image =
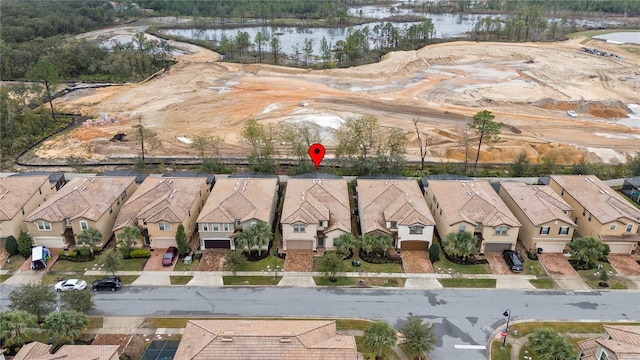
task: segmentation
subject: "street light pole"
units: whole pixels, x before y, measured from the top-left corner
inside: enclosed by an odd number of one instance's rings
[[[504,335],[502,347],[504,348],[506,344],[506,340],[508,333],[509,322],[510,322],[511,311],[512,310],[508,309],[503,313],[503,316],[507,316],[508,318],[505,330],[505,335]]]

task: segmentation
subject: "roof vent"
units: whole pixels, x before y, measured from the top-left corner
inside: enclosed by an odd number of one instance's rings
[[[233,342],[233,338],[231,337],[223,336],[221,339],[222,342]]]
[[[462,183],[462,186],[465,187],[466,187],[466,183]]]
[[[176,189],[173,189],[172,193],[174,194],[178,191]]]
[[[168,197],[171,199],[173,199],[174,195],[172,194]]]
[[[76,185],[73,189],[73,190],[77,190],[78,188]]]
[[[245,191],[246,187],[247,186],[243,186],[242,189],[242,191]]]
[[[280,338],[280,343],[291,343],[291,338],[289,337],[282,337],[284,338]]]
[[[471,186],[469,187],[474,187],[474,184],[472,183],[468,184]]]
[[[321,180],[318,180],[318,184],[321,184],[322,183]]]

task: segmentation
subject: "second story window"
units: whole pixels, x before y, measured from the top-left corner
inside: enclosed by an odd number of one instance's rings
[[[625,232],[626,231],[627,233],[631,233],[633,229],[633,224],[627,224]]]
[[[610,230],[616,230],[617,227],[616,224],[610,224],[609,229]]]
[[[52,229],[51,223],[46,221],[37,221],[36,223],[38,230],[45,231],[51,231]]]
[[[227,232],[230,231],[230,225],[229,223],[225,223],[221,225],[223,225],[223,231]]]
[[[466,230],[466,225],[463,224],[459,226],[458,229],[459,232],[465,232]]]
[[[548,226],[544,226],[540,227],[540,234],[543,235],[548,235],[550,232],[550,227]]]
[[[87,222],[85,221],[80,221],[79,224],[80,224],[81,230],[87,230],[89,227]]]
[[[508,227],[504,226],[500,226],[495,228],[495,235],[507,235],[508,229]]]
[[[559,231],[559,235],[568,235],[569,233],[569,227],[567,226],[564,226],[560,227]]]
[[[390,228],[393,229],[397,229],[397,222],[395,221],[391,221],[390,224]]]
[[[159,224],[158,222],[158,227],[159,231],[170,231],[171,229],[171,224],[166,222],[160,222]]]
[[[294,233],[302,233],[306,231],[306,225],[304,224],[293,224],[293,229]]]
[[[423,229],[424,227],[420,225],[414,225],[410,226],[410,234],[421,234],[423,233]]]

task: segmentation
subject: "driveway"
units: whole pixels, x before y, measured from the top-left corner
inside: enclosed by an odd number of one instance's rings
[[[56,261],[59,257],[59,252],[63,250],[61,249],[53,249],[49,248],[51,258],[47,261],[47,265],[45,269],[40,271],[48,271],[54,265]],[[29,258],[23,263],[19,269],[21,271],[27,271],[31,270],[32,257],[30,255]]]
[[[403,267],[405,273],[434,273],[432,264],[430,260],[428,251],[420,250],[401,250],[402,263]]]
[[[151,256],[147,261],[143,270],[144,271],[171,271],[174,269],[175,265],[179,260],[178,258],[174,259],[174,263],[170,266],[162,266],[162,259],[167,249],[165,248],[157,248],[153,251],[151,251]]]
[[[550,253],[544,254],[544,253],[538,255],[540,263],[541,263],[549,275],[576,276],[580,276],[571,265],[563,254],[559,253]]]
[[[313,269],[313,252],[310,250],[287,250],[286,253],[284,268],[286,272],[311,272]]]
[[[198,265],[197,271],[224,271],[224,262],[226,253],[232,250],[216,249],[202,250],[202,257]]]
[[[640,264],[637,263],[635,258],[630,255],[620,254],[611,254],[607,256],[609,262],[613,267],[619,275],[626,276],[640,276]]]
[[[492,273],[497,274],[501,274],[506,275],[517,274],[510,270],[508,265],[503,258],[502,253],[496,252],[486,252],[484,255],[489,264],[490,270],[491,268]]]

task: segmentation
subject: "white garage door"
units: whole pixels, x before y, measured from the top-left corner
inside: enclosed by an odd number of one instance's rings
[[[35,246],[44,246],[48,248],[60,249],[65,247],[64,242],[62,237],[34,237],[33,240]]]
[[[560,243],[542,242],[538,242],[537,244],[537,248],[532,250],[536,251],[538,247],[543,249],[543,253],[562,253],[562,252],[565,247],[565,243]]]
[[[155,238],[157,239],[152,239],[151,243],[151,247],[155,249],[163,249],[171,247],[178,247],[174,238],[161,238],[159,239]]]
[[[633,246],[633,243],[623,242],[609,242],[605,243],[608,244],[610,248],[610,253],[615,254],[630,254],[632,250]]]

